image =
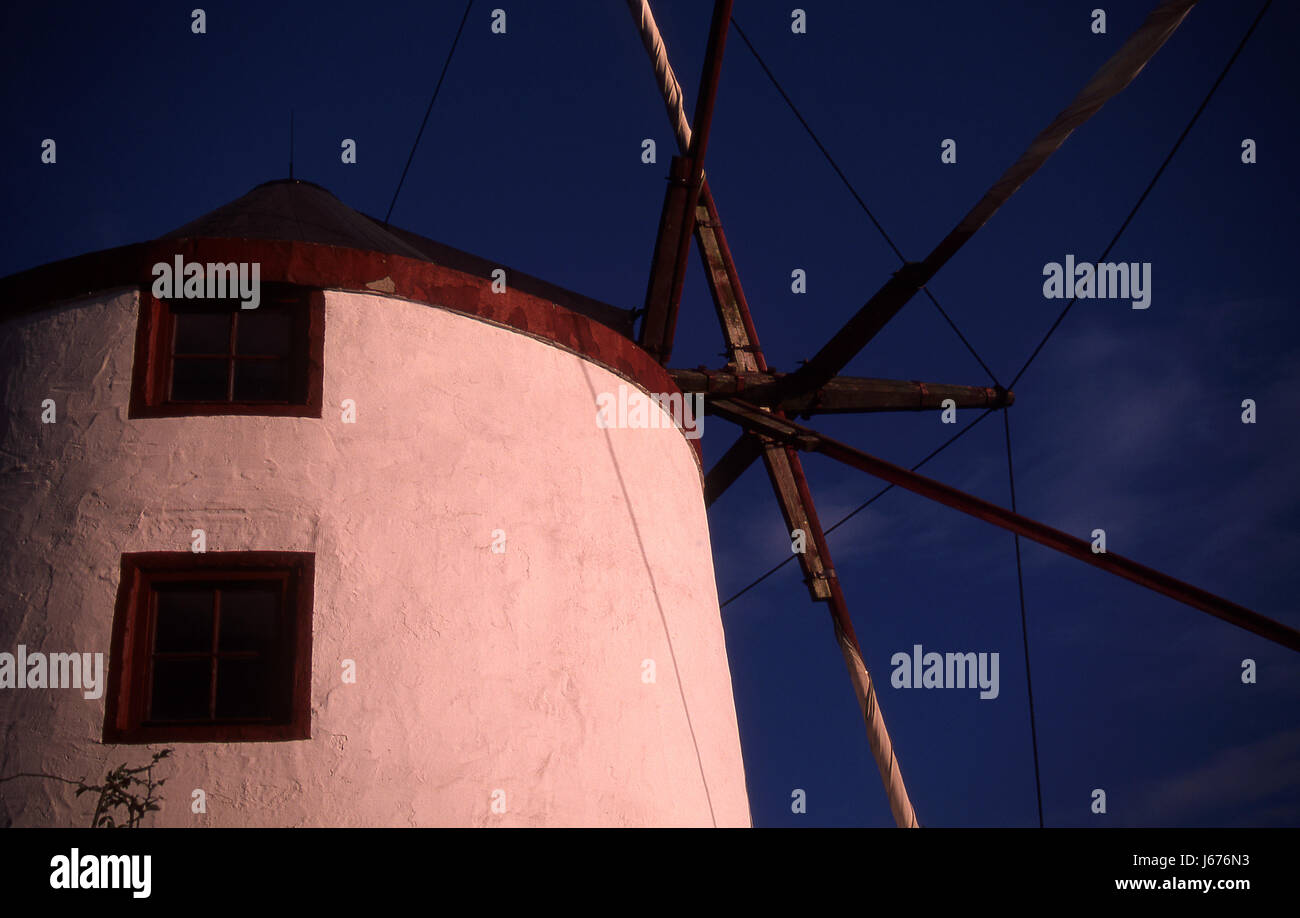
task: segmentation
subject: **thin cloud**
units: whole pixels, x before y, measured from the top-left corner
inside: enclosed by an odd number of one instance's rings
[[[1300,773],[1300,728],[1292,728],[1255,741],[1220,751],[1207,762],[1148,786],[1139,824],[1158,825],[1173,823],[1214,825],[1222,823],[1225,814],[1233,814],[1232,823],[1245,826],[1296,825],[1300,807],[1294,803],[1279,804],[1274,796],[1293,792],[1296,775]]]

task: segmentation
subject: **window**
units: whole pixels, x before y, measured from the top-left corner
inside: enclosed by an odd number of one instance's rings
[[[238,300],[158,300],[147,287],[142,290],[130,417],[143,417],[237,414],[321,417],[323,337],[323,293],[295,285],[266,283],[261,286],[261,301],[256,309],[242,309]]]
[[[116,743],[264,741],[310,739],[311,617],[315,556],[299,552],[124,553],[113,633],[104,742]]]

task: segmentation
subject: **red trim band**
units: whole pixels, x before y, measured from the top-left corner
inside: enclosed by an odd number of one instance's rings
[[[126,286],[152,287],[152,265],[180,256],[191,262],[259,262],[262,282],[279,281],[329,289],[394,296],[456,311],[508,327],[561,346],[589,359],[657,394],[681,392],[664,367],[634,342],[609,327],[552,302],[509,286],[504,293],[492,293],[490,280],[428,262],[396,255],[294,241],[227,239],[159,240],[99,251],[34,268],[0,280],[0,301],[3,318],[11,318],[63,301]],[[698,458],[703,457],[699,439],[692,440]]]

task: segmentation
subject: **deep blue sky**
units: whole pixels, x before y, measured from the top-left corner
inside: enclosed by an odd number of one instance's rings
[[[1300,360],[1293,276],[1297,193],[1297,6],[1276,4],[1110,259],[1153,263],[1153,301],[1145,312],[1115,300],[1081,301],[1018,387],[1012,418],[1020,511],[1080,536],[1105,527],[1110,548],[1295,626],[1300,625],[1300,487],[1296,473]],[[196,4],[26,5],[4,9],[1,273],[156,236],[287,172],[288,110],[297,109],[296,176],[323,184],[357,210],[384,215],[464,5],[459,0],[413,3],[207,3],[208,35],[191,35],[189,11]],[[642,302],[672,140],[650,70],[622,2],[477,2],[393,217],[393,223],[627,308]],[[1300,825],[1300,660],[1264,640],[1034,544],[1022,546],[1046,819],[1049,825]],[[808,3],[808,35],[789,32],[790,3],[739,0],[736,17],[907,256],[921,259],[1140,22],[1151,2]],[[833,534],[830,543],[918,814],[926,825],[1033,825],[1036,815],[1012,536],[898,490]],[[1099,255],[1235,48],[1258,3],[1202,3],[1133,84],[1081,130],[940,273],[930,287],[1000,378],[1012,377],[1063,304],[1041,297],[1044,263]],[[733,33],[725,57],[707,169],[770,364],[786,371],[814,353],[898,265]],[[888,825],[890,817],[824,606],[810,604],[793,564],[723,610],[756,825]],[[789,553],[788,540],[762,469],[756,466],[710,511],[719,592],[725,599]],[[984,385],[987,378],[928,302],[918,296],[848,368],[852,374]],[[981,702],[975,692],[890,688],[890,656],[918,642],[928,650],[1000,652],[1001,696]],[[953,432],[930,413],[819,419],[821,430],[908,466]],[[999,504],[1009,501],[1001,419],[992,416],[924,471]],[[692,110],[712,4],[657,0],[656,12]],[[721,365],[722,340],[694,253],[672,363]],[[813,456],[805,463],[824,523],[833,523],[880,487],[864,475]],[[704,443],[711,463],[735,437],[729,424],[709,418]],[[507,35],[489,33],[491,7],[508,10]],[[339,141],[357,139],[358,165],[340,164]],[[1240,424],[1241,399],[1257,399],[1259,424]],[[57,139],[58,165],[38,163],[44,137]],[[939,163],[941,139],[958,140],[958,164]],[[643,137],[657,139],[660,163],[639,162]],[[1107,790],[1109,815],[1090,814],[1090,792]],[[1107,9],[1108,34],[1091,33],[1089,10]],[[1240,683],[1242,658],[1258,661],[1258,685]],[[1243,137],[1258,141],[1258,164],[1239,162]],[[794,267],[808,270],[808,294],[789,292]],[[791,789],[807,791],[808,814],[790,813]]]

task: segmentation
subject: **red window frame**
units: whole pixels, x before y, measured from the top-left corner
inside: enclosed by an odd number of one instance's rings
[[[144,418],[219,415],[321,417],[323,397],[324,293],[318,289],[267,281],[262,286],[263,303],[279,298],[293,301],[294,328],[288,364],[293,395],[286,402],[222,400],[182,401],[170,398],[175,332],[175,324],[170,302],[154,296],[150,287],[141,287],[131,399],[128,414],[129,418]],[[233,353],[226,358],[233,361],[240,359]]]
[[[314,554],[306,552],[255,551],[251,552],[158,552],[124,553],[113,628],[103,739],[104,743],[211,742],[281,741],[310,739],[311,635],[314,582]],[[155,584],[191,584],[199,585],[255,582],[281,584],[280,627],[275,648],[273,715],[260,718],[212,718],[196,721],[154,722],[149,717],[156,617]]]

